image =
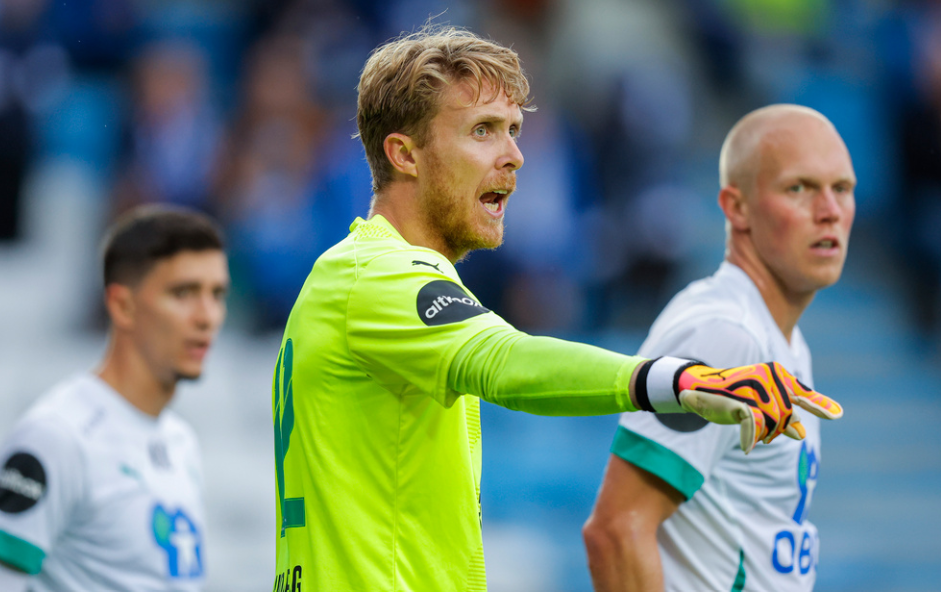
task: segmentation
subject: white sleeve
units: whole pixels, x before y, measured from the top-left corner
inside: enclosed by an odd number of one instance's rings
[[[84,497],[84,464],[78,443],[68,428],[49,417],[22,420],[0,449],[0,561],[29,574],[37,574],[40,570],[44,559],[52,550],[52,546],[69,522],[76,506]]]
[[[712,472],[716,464],[728,449],[739,445],[739,427],[710,424],[694,414],[623,413],[620,418],[619,427],[611,451],[625,460],[663,479],[688,499],[699,489]],[[725,319],[717,318],[678,328],[653,341],[646,341],[638,354],[647,357],[666,355],[697,360],[714,367],[733,367],[760,362],[761,349],[754,336],[739,324]]]
[[[18,570],[11,570],[0,563],[0,590],[7,592],[26,592],[29,582],[30,576]]]

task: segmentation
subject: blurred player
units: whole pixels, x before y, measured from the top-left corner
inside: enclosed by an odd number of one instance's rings
[[[840,408],[821,395],[802,389],[782,368],[763,366],[734,370],[762,385],[768,401],[760,402],[755,390],[728,391],[729,380],[706,376],[713,370],[671,357],[653,362],[574,343],[522,334],[479,303],[462,284],[453,264],[474,249],[499,247],[503,236],[503,216],[523,158],[516,143],[529,88],[515,52],[461,30],[427,29],[379,47],[366,64],[359,83],[358,126],[372,171],[375,195],[369,220],[354,220],[350,235],[317,259],[287,323],[273,383],[277,492],[277,591],[480,591],[486,588],[479,501],[481,464],[479,398],[513,409],[548,415],[586,415],[638,410],[678,412],[692,408],[719,421],[740,423],[746,449],[786,431],[797,434],[785,388],[771,378],[774,373],[795,392],[795,401],[836,417]],[[709,383],[713,390],[681,392]]]
[[[88,591],[197,591],[203,586],[205,526],[200,457],[194,432],[183,420],[167,408],[179,381],[199,378],[205,356],[225,316],[229,276],[222,240],[216,226],[205,216],[184,210],[144,207],[127,213],[110,231],[104,250],[105,302],[111,323],[108,352],[98,370],[72,377],[53,388],[20,419],[0,449],[0,589],[5,592]]]
[[[596,591],[717,590],[793,591],[813,589],[816,572],[818,531],[807,519],[820,463],[820,426],[817,417],[804,416],[804,441],[780,439],[745,456],[734,449],[740,435],[728,426],[709,425],[695,416],[622,415],[597,505],[583,532]],[[701,360],[711,365],[734,366],[774,360],[791,369],[802,383],[812,385],[811,356],[796,322],[819,289],[835,284],[842,271],[855,210],[853,193],[856,179],[848,150],[833,125],[819,112],[793,105],[773,105],[748,114],[732,128],[721,150],[719,203],[727,219],[727,257],[714,276],[695,282],[678,294],[658,317],[640,351],[642,356],[673,355]]]

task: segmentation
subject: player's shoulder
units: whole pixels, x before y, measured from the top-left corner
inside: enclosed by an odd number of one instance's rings
[[[361,275],[372,277],[382,277],[389,276],[399,278],[403,276],[434,276],[452,281],[459,282],[459,277],[453,265],[442,254],[430,249],[404,244],[372,254],[370,258],[361,262]]]
[[[82,374],[62,381],[43,394],[15,423],[11,431],[4,440],[2,447],[12,454],[22,453],[30,455],[39,463],[56,464],[77,470],[82,464],[90,434],[101,418],[93,406],[88,404],[87,391],[94,388],[91,376]]]
[[[724,261],[717,272],[709,277],[694,281],[676,295],[665,308],[656,321],[661,324],[670,325],[686,324],[692,321],[704,321],[712,319],[739,325],[755,325],[762,309],[766,307],[760,293],[752,280],[740,268]]]
[[[761,296],[751,279],[739,268],[725,261],[713,275],[692,282],[677,294],[667,306],[661,316],[667,318],[682,317],[682,312],[686,311],[693,316],[701,316],[707,314],[729,320],[739,320],[753,309],[756,303],[756,299],[760,300]]]
[[[63,435],[71,436],[77,439],[96,423],[100,413],[95,403],[94,391],[102,387],[96,383],[96,378],[88,373],[82,373],[68,378],[56,384],[37,399],[16,424],[18,428],[29,428],[41,430],[61,431]]]
[[[766,306],[754,284],[742,270],[728,263],[724,263],[712,276],[692,282],[672,299],[654,322],[641,351],[645,355],[682,355],[713,363],[709,357],[725,359],[765,355],[769,338],[762,315]],[[719,352],[720,348],[732,348],[730,352]]]

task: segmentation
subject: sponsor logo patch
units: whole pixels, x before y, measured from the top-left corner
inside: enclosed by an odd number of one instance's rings
[[[455,282],[444,280],[435,280],[422,287],[418,294],[417,301],[417,312],[424,323],[429,326],[433,326],[459,322],[490,311],[471,297]]]
[[[13,514],[22,512],[31,508],[39,502],[45,492],[47,483],[45,470],[37,458],[28,453],[18,452],[11,455],[0,471],[0,511]]]
[[[705,419],[692,413],[682,414],[683,413],[655,414],[655,418],[663,425],[672,430],[680,432],[695,432],[705,427],[709,423]]]
[[[153,531],[156,542],[166,553],[168,572],[169,577],[174,578],[187,579],[198,578],[203,575],[203,564],[202,535],[194,522],[181,508],[175,511],[169,510],[158,504],[154,507],[153,518]]]
[[[803,576],[816,568],[819,555],[819,540],[815,532],[806,527],[796,526],[779,532],[775,536],[771,563],[775,570],[784,575],[797,571]],[[807,441],[802,441],[797,465],[796,478],[800,498],[792,518],[795,525],[804,525],[816,485],[819,471],[819,463],[817,451],[812,445],[808,446]]]
[[[808,448],[807,443],[802,441],[800,455],[797,470],[797,483],[801,496],[792,518],[796,524],[803,524],[806,518],[817,482],[819,467],[819,463],[815,449],[812,447]]]

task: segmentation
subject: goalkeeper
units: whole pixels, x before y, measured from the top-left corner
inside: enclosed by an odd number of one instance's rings
[[[369,219],[353,221],[350,235],[317,259],[287,322],[273,383],[277,494],[277,567],[274,590],[389,591],[483,591],[486,587],[479,501],[481,464],[479,398],[516,410],[548,415],[589,415],[641,410],[676,413],[692,411],[719,422],[739,424],[745,449],[784,433],[799,438],[803,432],[791,403],[833,418],[842,412],[833,401],[800,385],[779,365],[735,369],[734,379],[674,357],[651,361],[574,343],[525,335],[483,306],[462,284],[453,264],[473,249],[498,247],[502,242],[504,213],[523,160],[517,142],[529,89],[515,52],[461,30],[428,28],[379,47],[366,62],[359,84],[358,127],[372,172],[374,196]]]
[[[724,426],[709,425],[697,417],[623,414],[594,514],[583,529],[592,576],[597,592],[631,591],[747,590],[791,592],[812,590],[815,581],[818,543],[817,530],[807,518],[820,465],[820,423],[815,416],[804,417],[802,441],[781,439],[746,456],[732,449],[740,435]],[[719,366],[734,366],[774,359],[786,365],[805,384],[813,384],[810,352],[796,323],[818,290],[836,282],[842,271],[855,209],[853,192],[856,181],[849,153],[833,125],[819,112],[793,105],[773,105],[748,114],[731,130],[720,153],[720,205],[727,219],[727,257],[713,277],[697,281],[678,294],[657,319],[640,351],[650,356],[666,354],[691,357]]]

